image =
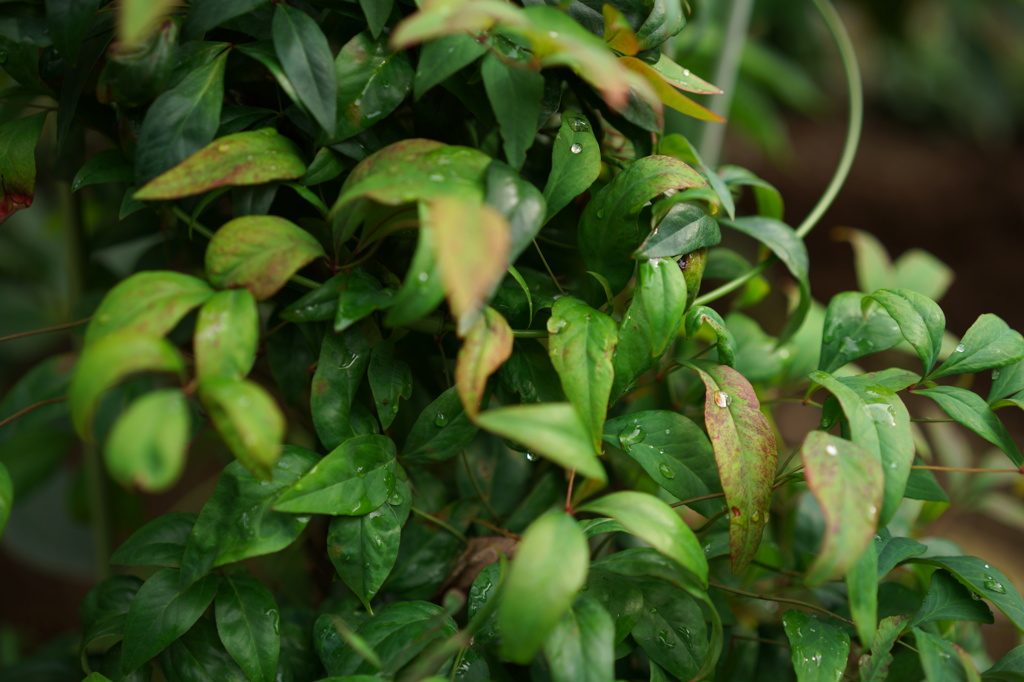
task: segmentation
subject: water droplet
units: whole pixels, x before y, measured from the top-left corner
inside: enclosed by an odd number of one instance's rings
[[[571,118],[569,121],[569,125],[574,132],[588,132],[590,129],[589,123],[583,119],[575,118]]]
[[[660,644],[666,648],[673,648],[676,644],[674,640],[669,637],[670,633],[667,631],[659,631],[658,636],[658,640]]]
[[[277,170],[277,166],[275,165],[271,165],[269,168],[270,171],[275,171]]]
[[[222,153],[227,153],[230,149],[230,145],[228,144],[222,144],[218,146],[218,151]]]
[[[526,453],[526,458],[527,460],[532,462],[537,460],[539,458],[538,457],[535,453],[529,452]]]
[[[831,456],[836,456],[838,453],[837,449],[835,445],[830,444],[825,447],[825,453]]]
[[[570,150],[573,154],[577,154],[581,153],[582,149],[582,145],[579,143],[573,143],[570,148]]]
[[[955,352],[961,353],[965,351],[965,345],[963,343],[956,345]]]
[[[361,99],[356,99],[353,103],[354,106],[357,107],[361,106]]]
[[[687,68],[686,70],[684,67],[683,72],[684,77],[688,77],[692,74],[691,73]]]
[[[445,178],[442,174],[438,174],[434,173],[436,174],[431,174],[429,175],[429,179],[434,182],[442,182],[446,179]]]
[[[1006,590],[1002,583],[993,579],[984,581],[983,585],[985,589],[995,592],[999,594],[1005,594]]]
[[[754,522],[758,522],[760,519],[760,513],[758,510],[754,510],[751,515],[751,520]]]
[[[420,272],[417,278],[419,282],[427,282],[429,278],[429,274],[425,272]]]
[[[553,38],[557,38],[559,34],[557,32],[553,31],[549,31],[548,33],[549,37]]]
[[[603,219],[605,216],[605,210],[603,209],[598,209],[596,213],[596,217],[599,219]]]
[[[728,407],[732,403],[732,399],[730,395],[722,391],[715,391],[713,396],[715,404],[720,408],[724,408]]]
[[[629,451],[633,445],[641,443],[646,438],[646,433],[638,423],[631,426],[627,426],[621,430],[618,436],[620,443],[625,450]]]
[[[443,427],[447,424],[448,420],[447,416],[439,411],[435,417],[434,424],[438,427]]]
[[[996,380],[1000,377],[1001,373],[999,369],[995,369],[992,371],[992,375],[991,375],[993,380]]]
[[[674,479],[675,475],[674,471],[671,467],[664,463],[659,465],[659,471],[664,478],[669,479]]]
[[[666,434],[664,435],[669,435],[671,434],[671,430],[669,429],[665,429],[664,433]]]
[[[878,511],[877,506],[873,504],[869,504],[867,510],[870,517],[873,518],[877,517]]]
[[[564,330],[567,325],[567,321],[564,319],[556,319],[552,318],[548,324],[548,331],[553,334],[557,334]]]

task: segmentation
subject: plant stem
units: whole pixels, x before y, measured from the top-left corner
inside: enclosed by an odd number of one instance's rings
[[[910,469],[954,472],[973,473],[1003,473],[1024,474],[1024,467],[1017,469],[992,469],[961,467],[951,467],[932,465],[913,465]]]
[[[458,538],[464,543],[468,543],[466,536],[448,523],[413,506],[410,510],[415,514],[439,526]]]
[[[854,625],[853,621],[845,618],[822,607],[804,601],[782,597],[775,597],[746,591],[713,582],[709,582],[709,586],[728,592],[742,596],[762,600],[790,604],[821,613],[851,625]]]
[[[534,239],[533,242],[534,246],[548,273],[551,279],[561,294],[565,295],[565,291],[558,281],[547,261],[536,239]]]
[[[693,306],[706,305],[728,294],[742,286],[762,273],[769,267],[777,261],[776,256],[772,256],[758,264],[742,275],[728,282],[705,294],[698,296],[694,301]]]
[[[12,422],[24,415],[38,408],[67,400],[69,396],[60,396],[35,403],[23,409],[0,421],[0,429]]]
[[[670,506],[675,507],[686,505],[715,498],[724,497],[725,493],[715,493],[687,499],[678,501],[671,504]]]
[[[3,342],[38,334],[48,333],[76,327],[89,322],[92,319],[91,316],[76,321],[44,328],[22,332],[0,337],[0,342]]]

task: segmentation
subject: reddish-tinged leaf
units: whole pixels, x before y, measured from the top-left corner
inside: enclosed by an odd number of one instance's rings
[[[211,378],[200,385],[200,397],[215,427],[235,457],[260,480],[270,481],[272,467],[280,458],[282,450],[281,444],[286,426],[284,417],[271,395],[259,385],[247,380],[219,378]]]
[[[698,77],[672,60],[665,54],[661,54],[659,60],[650,67],[670,84],[682,90],[698,94],[722,94],[722,90]]]
[[[208,278],[216,288],[248,288],[258,300],[264,300],[275,294],[296,271],[316,258],[325,255],[323,249],[312,235],[282,217],[252,215],[234,219],[221,227],[213,237],[207,249],[205,262]]]
[[[35,148],[42,130],[46,114],[41,113],[7,122],[0,127],[0,225],[16,211],[29,207],[34,200],[35,166]]]
[[[478,413],[488,377],[492,375],[511,354],[514,340],[511,329],[504,317],[492,308],[487,307],[470,328],[458,354],[455,372],[456,387],[466,413],[473,419]]]
[[[418,11],[405,18],[393,31],[390,42],[393,49],[402,50],[417,44],[448,35],[469,33],[476,34],[489,29],[500,21],[507,25],[521,25],[526,23],[519,12],[514,6],[499,0],[423,0]]]
[[[138,200],[169,200],[195,195],[225,186],[257,185],[279,180],[290,180],[302,177],[306,170],[298,149],[291,140],[270,127],[261,130],[236,133],[215,140],[176,166],[150,181],[132,196]]]
[[[639,51],[639,45],[636,36],[628,22],[622,13],[610,4],[605,4],[602,9],[604,20],[604,39],[611,48],[624,55],[633,56]]]
[[[189,311],[205,302],[214,292],[206,282],[192,276],[170,271],[143,271],[135,274],[115,285],[107,294],[96,310],[87,328],[85,338],[86,344],[90,344],[109,334],[119,331],[130,330],[145,335],[159,337],[172,330]]]
[[[728,508],[732,571],[737,573],[744,569],[752,559],[760,543],[762,532],[768,517],[772,483],[776,474],[777,453],[774,435],[766,418],[760,411],[759,402],[750,384],[741,374],[729,367],[703,361],[697,369],[706,388],[705,411],[705,424],[711,439]]]
[[[821,547],[805,578],[805,584],[812,586],[843,576],[851,569],[873,537],[882,501],[884,481],[881,465],[876,456],[860,445],[821,431],[815,431],[808,434],[801,449],[801,455],[808,486],[821,507],[825,522],[825,531]]]
[[[659,73],[647,64],[633,57],[626,56],[619,59],[620,63],[627,69],[641,76],[654,90],[659,100],[666,105],[680,112],[695,118],[706,121],[724,122],[725,119],[695,102],[678,91]]]

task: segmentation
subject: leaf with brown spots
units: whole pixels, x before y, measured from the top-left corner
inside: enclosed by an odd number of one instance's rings
[[[503,316],[492,308],[487,307],[470,329],[458,354],[455,372],[455,380],[458,393],[467,415],[474,419],[479,411],[487,380],[511,355],[514,340],[510,326]]]
[[[29,207],[33,202],[36,171],[34,151],[45,120],[45,112],[7,122],[0,127],[0,225],[16,211]]]

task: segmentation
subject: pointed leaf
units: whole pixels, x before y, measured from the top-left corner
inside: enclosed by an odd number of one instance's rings
[[[1024,339],[1019,332],[1013,330],[1000,318],[991,314],[985,314],[980,316],[966,333],[952,354],[936,369],[926,376],[923,380],[931,380],[950,375],[972,373],[1013,364],[1024,358]]]
[[[883,682],[888,678],[889,667],[893,661],[891,650],[910,616],[906,614],[884,618],[880,622],[871,647],[871,654],[861,656],[859,663],[859,670],[862,682]]]
[[[990,624],[994,622],[993,615],[985,602],[975,598],[972,592],[945,571],[939,570],[932,574],[925,599],[920,608],[907,625],[917,626],[938,620],[970,621]]]
[[[180,389],[166,389],[149,393],[135,400],[117,419],[108,437],[104,450],[104,455],[108,470],[113,478],[125,487],[135,487],[148,492],[158,492],[168,489],[178,480],[184,469],[191,432],[190,413],[186,399]]]
[[[878,563],[877,542],[869,542],[864,551],[845,576],[851,616],[854,622],[858,636],[863,647],[868,647],[874,641],[878,625]]]
[[[928,297],[908,289],[882,289],[872,293],[869,297],[882,305],[897,324],[903,337],[914,347],[924,366],[923,375],[927,375],[933,368],[942,345],[942,337],[945,326],[945,317],[940,307]]]
[[[588,189],[598,177],[601,167],[599,146],[588,119],[582,115],[568,110],[563,112],[561,125],[552,146],[552,167],[544,191],[544,197],[547,203],[545,222],[550,219],[579,195]]]
[[[270,480],[271,468],[281,455],[281,444],[285,431],[284,416],[271,395],[259,385],[251,381],[217,377],[204,380],[200,385],[200,397],[215,427],[234,456],[260,479]]]
[[[829,622],[820,620],[802,611],[788,610],[783,614],[783,623],[791,648],[791,657],[796,673],[798,682],[834,682],[841,679],[846,668],[850,647],[849,636],[845,631]]]
[[[244,573],[226,574],[216,595],[215,608],[217,631],[223,646],[252,682],[272,682],[276,679],[281,638],[278,630],[279,612],[274,596],[262,582]]]
[[[100,4],[99,0],[46,0],[46,7],[47,23],[54,46],[65,61],[72,65],[76,63],[84,35],[88,29]]]
[[[511,265],[533,241],[542,227],[545,209],[545,202],[540,190],[505,163],[494,161],[487,168],[485,202],[499,211],[508,221],[510,246],[507,258],[509,275],[515,269]]]
[[[1018,467],[1024,466],[1024,457],[1010,433],[988,405],[980,396],[966,389],[952,386],[939,386],[932,388],[915,390],[916,395],[923,395],[935,401],[950,417],[997,447]]]
[[[321,443],[328,449],[333,449],[351,437],[377,431],[376,420],[354,399],[362,383],[371,358],[371,348],[365,335],[359,327],[352,327],[339,334],[329,333],[324,336],[310,392],[310,407],[314,426]]]
[[[379,36],[391,13],[394,0],[360,0],[360,4],[372,33],[375,38]]]
[[[1020,682],[1024,677],[1024,645],[1013,648],[987,670],[982,673],[982,679],[988,682]]]
[[[736,187],[749,186],[753,188],[758,210],[758,214],[779,220],[783,220],[783,199],[777,188],[748,170],[737,166],[724,165],[719,167],[718,172],[730,189]]]
[[[992,386],[987,400],[989,404],[1019,393],[1024,390],[1024,361],[1019,361],[1011,365],[1000,368],[992,369]]]
[[[333,139],[339,141],[347,139],[369,128],[398,108],[412,89],[415,74],[405,51],[392,52],[388,47],[386,35],[373,39],[368,32],[361,32],[342,47],[334,63],[334,69],[338,83],[337,102],[337,130]],[[381,5],[381,0],[363,0],[363,4]]]
[[[179,273],[166,271],[145,271],[134,274],[115,285],[107,294],[96,310],[86,330],[85,341],[88,346],[111,333],[121,331],[132,331],[146,336],[159,337],[171,331],[189,311],[205,302],[214,292],[206,283],[197,278]]]
[[[611,682],[615,679],[614,670],[614,645],[615,627],[611,616],[597,600],[586,594],[577,598],[570,610],[550,633],[543,645],[544,656],[547,660],[553,682]]]
[[[421,228],[418,232],[416,248],[403,282],[398,292],[394,296],[384,320],[385,324],[392,327],[403,326],[420,319],[432,312],[444,299],[445,291],[435,255],[437,236],[433,230]],[[428,220],[429,210],[425,204],[421,204],[418,208],[421,224]]]
[[[430,41],[421,47],[415,75],[414,97],[417,101],[429,90],[474,61],[487,52],[487,45],[466,34],[453,34]]]
[[[604,23],[604,40],[614,50],[624,55],[631,56],[636,54],[639,50],[639,45],[635,34],[627,19],[620,11],[610,4],[605,4],[602,8]]]
[[[0,126],[0,225],[16,211],[30,207],[34,198],[34,190],[36,175],[35,150],[46,116],[45,112],[6,122]]]
[[[196,521],[197,514],[172,512],[161,515],[135,532],[111,556],[110,562],[115,565],[134,566],[144,566],[179,567],[185,545]]]
[[[668,54],[660,53],[658,60],[650,67],[656,72],[667,82],[678,89],[697,94],[722,94],[722,90],[698,77],[669,58]],[[781,215],[772,216],[781,219]],[[762,215],[768,215],[762,212]]]
[[[706,389],[705,408],[705,423],[713,446],[728,509],[732,569],[735,574],[748,565],[760,544],[762,532],[767,520],[777,460],[777,451],[773,432],[766,418],[760,411],[760,404],[751,386],[741,374],[726,366],[702,362],[697,369]]]
[[[674,198],[681,195],[675,195],[671,198],[657,203],[657,209],[665,208],[664,216],[635,252],[634,258],[678,257],[704,247],[714,246],[721,242],[721,234],[717,222],[697,203],[687,201],[681,202],[672,202]]]
[[[962,584],[979,597],[988,600],[1001,610],[1020,631],[1024,633],[1024,601],[1012,582],[1002,573],[981,559],[971,556],[954,556],[950,557],[931,557],[910,559],[914,563],[922,563],[939,567],[948,571]]]
[[[958,659],[957,648],[952,642],[917,628],[911,628],[920,658],[920,662],[925,674],[926,682],[958,682],[968,680],[961,665],[952,662]]]
[[[335,332],[340,332],[367,317],[374,312],[391,306],[395,299],[393,290],[383,288],[378,280],[361,269],[357,268],[349,274],[345,284],[338,293],[333,319]]]
[[[872,539],[877,525],[879,509],[882,501],[883,479],[882,469],[877,459],[861,446],[821,431],[813,431],[807,435],[801,448],[801,456],[808,486],[821,507],[825,522],[825,532],[821,547],[805,578],[805,585],[815,586],[829,580],[844,576],[856,562]]]
[[[473,420],[479,412],[481,400],[485,397],[485,389],[488,378],[511,356],[514,341],[511,329],[504,317],[492,308],[487,307],[469,330],[459,351],[456,362],[455,375],[456,388],[466,413]]]
[[[234,219],[223,225],[214,235],[207,248],[205,261],[207,274],[212,284],[219,288],[248,288],[259,301],[270,298],[301,268],[313,260],[326,255],[317,240],[307,232],[288,220],[276,216],[252,215]]]
[[[854,360],[892,347],[902,339],[899,326],[882,306],[870,305],[866,311],[862,307],[863,295],[857,292],[843,292],[833,297],[826,310],[822,341],[819,369],[825,372],[833,372]]]
[[[366,514],[381,506],[392,493],[395,483],[396,456],[394,443],[387,437],[374,434],[354,437],[344,442],[327,455],[292,487],[282,493],[274,506],[274,510],[295,513],[356,516]]]
[[[201,386],[211,378],[241,379],[248,375],[255,362],[259,339],[259,319],[256,301],[247,289],[232,289],[217,293],[207,300],[200,309],[196,325],[193,345],[196,365],[196,371]]]
[[[590,434],[570,403],[536,403],[509,406],[486,411],[479,414],[476,421],[481,428],[524,445],[530,452],[534,452],[567,469],[575,469],[582,475],[601,483],[608,481],[603,467],[595,455]]]
[[[667,352],[675,340],[682,323],[687,303],[687,284],[683,273],[673,259],[654,258],[640,262],[639,267],[637,291],[646,305],[646,317],[651,337],[651,358],[659,358]]]
[[[333,59],[327,39],[315,21],[302,10],[279,3],[275,8],[272,27],[274,49],[284,71],[294,87],[299,99],[328,136],[333,137],[336,126],[337,96],[338,86]]]
[[[682,94],[666,79],[657,71],[645,62],[633,57],[620,57],[619,62],[628,70],[639,75],[652,87],[658,98],[662,103],[682,113],[702,121],[725,122],[721,116],[698,104],[688,97]]]
[[[114,182],[131,183],[134,179],[133,165],[124,156],[119,149],[108,149],[95,154],[79,168],[72,182],[72,191],[76,192],[80,189],[89,185]]]
[[[389,428],[398,412],[400,398],[410,399],[412,392],[412,373],[409,365],[394,356],[394,342],[389,341],[378,344],[372,348],[367,374],[370,386],[375,401],[378,416],[384,429]]]
[[[544,79],[539,73],[529,70],[527,63],[514,66],[505,63],[494,54],[488,54],[482,61],[481,73],[486,93],[499,125],[506,159],[514,169],[520,170],[525,162],[528,149],[532,146],[537,130],[537,120],[540,115],[542,98],[544,93]]]
[[[498,625],[502,633],[501,657],[525,665],[531,661],[547,637],[567,612],[586,579],[589,562],[589,550],[586,540],[571,516],[561,511],[551,511],[534,521],[524,533],[511,565],[504,592],[498,607]]]
[[[212,29],[234,18],[249,12],[268,1],[269,0],[193,0],[182,27],[183,38],[191,39]]]
[[[563,390],[591,435],[595,453],[600,454],[602,428],[605,420],[613,378],[612,354],[617,341],[617,327],[610,317],[571,297],[562,297],[555,302],[547,326],[550,334],[548,348],[552,363],[558,373]]]
[[[634,581],[640,588],[644,597],[644,606],[631,634],[643,650],[656,664],[681,680],[703,679],[713,668],[716,655],[709,648],[704,615],[695,595],[681,589],[673,583],[644,577]]]
[[[403,460],[421,460],[442,461],[456,455],[472,441],[478,430],[465,412],[455,386],[443,392],[421,412],[410,430],[402,451]]]
[[[397,560],[401,534],[401,523],[393,507],[387,503],[362,516],[339,516],[332,519],[328,528],[327,541],[328,555],[342,580],[364,604],[368,604],[388,577]]]
[[[731,331],[725,326],[725,322],[717,312],[707,306],[693,306],[686,313],[683,327],[686,338],[693,338],[705,324],[713,331],[717,340],[716,345],[719,362],[732,367],[735,362],[736,341]]]

